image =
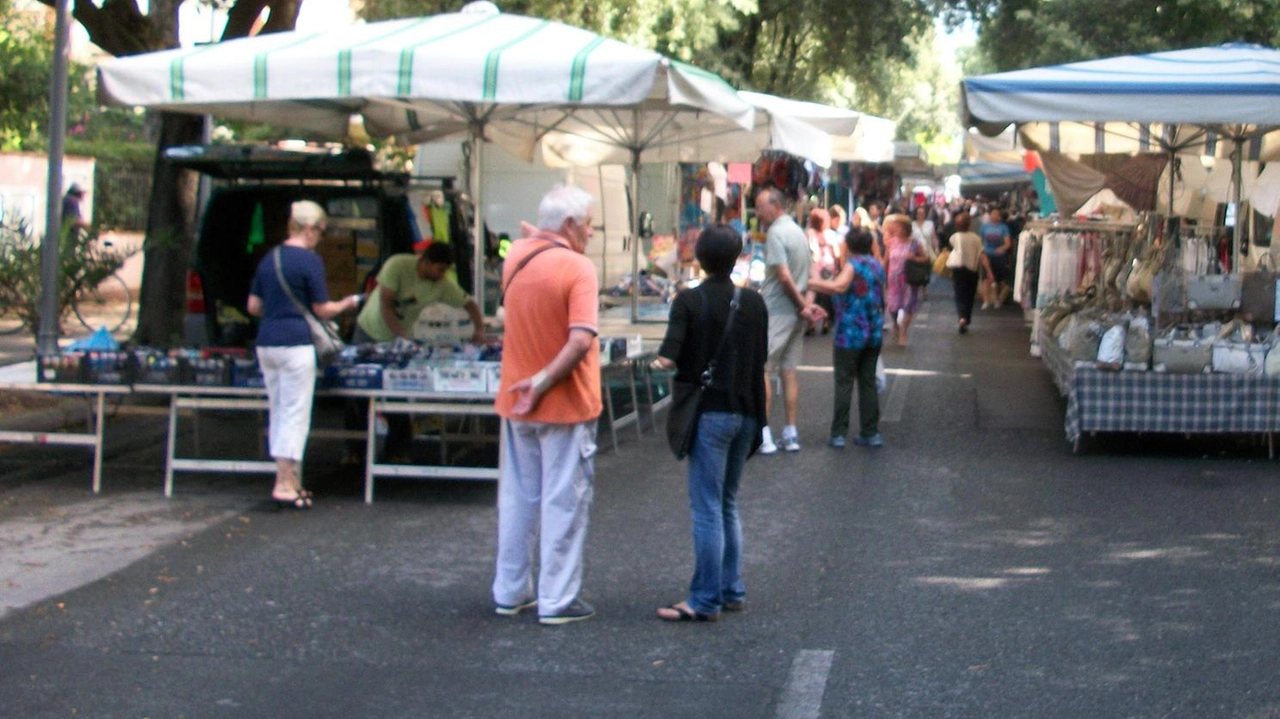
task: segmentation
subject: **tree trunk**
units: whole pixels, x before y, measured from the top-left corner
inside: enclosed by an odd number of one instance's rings
[[[197,177],[194,172],[178,169],[164,159],[164,150],[169,147],[203,143],[204,117],[172,113],[161,113],[144,249],[144,269],[139,301],[138,323],[133,339],[134,343],[156,347],[180,346],[183,342],[183,328],[185,316],[186,275],[194,245]]]

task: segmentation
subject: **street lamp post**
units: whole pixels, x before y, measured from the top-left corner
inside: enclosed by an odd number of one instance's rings
[[[41,277],[40,322],[37,337],[37,352],[42,355],[58,353],[59,320],[58,305],[59,243],[61,235],[61,204],[63,177],[62,170],[66,129],[66,107],[68,87],[69,21],[69,0],[57,0],[53,59],[51,73],[46,229],[41,246]]]

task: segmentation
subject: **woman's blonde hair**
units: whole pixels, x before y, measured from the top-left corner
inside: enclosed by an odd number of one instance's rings
[[[906,214],[893,214],[884,218],[883,222],[886,232],[890,225],[897,224],[900,228],[902,237],[910,237],[912,230],[912,221]]]
[[[288,230],[292,233],[297,232],[305,228],[319,226],[325,222],[327,216],[323,208],[314,201],[306,200],[292,202]]]
[[[869,229],[873,229],[874,225],[868,212],[864,207],[859,206],[855,208],[853,212],[858,218],[860,222],[860,226]]]

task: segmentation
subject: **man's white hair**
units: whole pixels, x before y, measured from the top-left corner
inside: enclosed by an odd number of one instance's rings
[[[544,196],[540,203],[538,211],[538,229],[549,231],[559,231],[566,220],[571,218],[580,221],[586,221],[595,202],[594,197],[579,187],[561,184],[556,186]]]

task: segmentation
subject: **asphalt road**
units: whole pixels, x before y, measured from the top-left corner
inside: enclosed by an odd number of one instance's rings
[[[1256,440],[1120,437],[1092,439],[1078,457],[1063,438],[1063,405],[1042,365],[1027,354],[1027,331],[1015,309],[980,313],[970,335],[955,334],[947,284],[938,282],[906,350],[889,349],[890,386],[882,396],[884,449],[825,447],[830,407],[829,338],[808,339],[802,379],[801,453],[751,460],[742,492],[749,610],[712,624],[666,624],[653,617],[656,606],[682,599],[692,565],[683,470],[655,434],[598,457],[585,595],[600,612],[591,621],[555,628],[492,614],[489,593],[495,529],[493,485],[455,482],[380,482],[376,505],[363,506],[356,480],[335,465],[338,448],[314,443],[310,478],[320,497],[310,513],[275,513],[265,508],[266,478],[185,475],[173,500],[159,500],[163,430],[156,419],[122,419],[111,427],[104,495],[88,496],[88,461],[74,450],[16,449],[0,454],[0,546],[12,564],[0,595],[43,581],[60,562],[81,568],[73,589],[16,603],[0,622],[0,714],[16,717],[1062,717],[1280,717],[1275,648],[1280,597],[1276,467]],[[203,441],[223,450],[254,451],[241,422],[216,417],[202,428]],[[115,567],[86,550],[133,551]]]

